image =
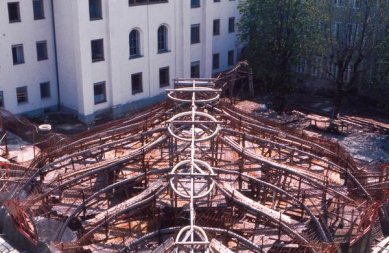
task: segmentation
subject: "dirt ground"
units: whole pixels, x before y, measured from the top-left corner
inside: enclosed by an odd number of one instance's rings
[[[329,98],[309,96],[302,94],[294,94],[287,98],[287,108],[286,113],[280,114],[271,109],[274,102],[270,96],[264,96],[249,100],[244,100],[237,102],[236,107],[247,112],[293,128],[300,128],[310,135],[325,138],[337,142],[345,148],[362,165],[369,167],[375,167],[380,164],[389,163],[389,119],[384,112],[377,110],[365,104],[355,104],[356,101],[348,101],[348,104],[344,104],[340,114],[345,117],[352,117],[362,120],[368,120],[373,125],[380,125],[386,132],[374,130],[374,126],[370,127],[367,123],[366,128],[360,127],[355,128],[351,127],[349,132],[340,134],[312,127],[310,120],[307,120],[303,115],[316,114],[330,117],[332,110],[332,102]]]

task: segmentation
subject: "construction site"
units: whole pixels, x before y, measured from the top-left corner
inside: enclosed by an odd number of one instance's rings
[[[306,252],[386,252],[389,242],[389,162],[377,162],[367,166],[359,162],[342,144],[308,133],[305,129],[270,120],[237,107],[232,96],[241,84],[244,90],[251,85],[249,70],[242,64],[214,79],[175,79],[173,89],[167,89],[166,101],[123,118],[92,127],[86,131],[70,136],[50,131],[51,127],[39,126],[6,111],[1,111],[2,146],[4,155],[10,153],[6,142],[10,132],[31,141],[33,158],[18,163],[5,155],[0,169],[1,215],[1,232],[4,243],[2,252],[220,252]],[[387,135],[389,128],[369,122],[360,122],[345,119],[335,122],[342,133],[366,131]],[[327,122],[323,117],[295,113],[299,120],[320,127]]]

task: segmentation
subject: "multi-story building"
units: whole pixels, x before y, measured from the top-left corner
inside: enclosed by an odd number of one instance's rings
[[[1,12],[0,19],[0,106],[4,107],[16,114],[35,111],[39,109],[56,106],[58,101],[57,87],[58,87],[57,79],[55,49],[53,23],[53,16],[51,10],[51,2],[48,0],[7,1],[1,0],[0,5]]]
[[[117,116],[128,110],[142,106],[164,98],[164,90],[172,84],[172,79],[176,77],[208,77],[217,72],[227,69],[236,62],[240,49],[237,37],[236,24],[239,18],[238,0],[53,0],[9,0],[1,2],[2,10],[8,10],[8,15],[1,15],[2,40],[0,45],[2,54],[0,65],[0,88],[3,106],[14,113],[24,113],[57,106],[77,112],[80,118],[88,122],[93,120],[98,113],[110,111]]]

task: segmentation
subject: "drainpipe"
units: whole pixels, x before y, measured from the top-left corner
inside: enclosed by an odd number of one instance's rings
[[[58,101],[57,106],[58,112],[61,108],[61,101],[60,92],[59,77],[58,64],[57,51],[56,32],[55,25],[54,6],[54,0],[51,0],[51,10],[52,18],[53,36],[54,45],[55,61],[56,76],[57,88],[57,99]]]

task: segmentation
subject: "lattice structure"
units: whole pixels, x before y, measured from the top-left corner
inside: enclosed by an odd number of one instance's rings
[[[214,89],[214,84],[212,80],[182,80],[175,80],[175,85],[176,89],[168,90],[170,99],[181,104],[189,103],[191,110],[187,112],[180,113],[174,116],[170,119],[168,129],[173,138],[190,143],[190,156],[188,159],[181,161],[174,166],[170,174],[170,185],[174,192],[181,197],[189,200],[189,211],[190,225],[181,229],[176,238],[176,251],[184,250],[192,252],[209,252],[209,240],[204,230],[200,227],[195,225],[195,200],[206,197],[214,189],[215,181],[211,178],[216,176],[211,166],[206,162],[196,158],[196,143],[202,143],[212,140],[218,134],[220,127],[219,122],[210,114],[199,111],[199,106],[211,105],[212,102],[217,102],[220,90]],[[202,93],[203,97],[197,96],[198,93]],[[191,97],[191,99],[186,98]]]
[[[214,87],[215,79],[176,79],[174,89],[168,90],[169,101],[150,108],[131,117],[118,120],[44,148],[28,170],[24,168],[24,175],[8,174],[18,178],[19,188],[11,190],[12,202],[8,207],[21,233],[28,233],[31,242],[47,242],[66,252],[232,252],[332,252],[346,246],[352,249],[367,247],[373,238],[381,238],[383,229],[379,226],[386,223],[378,214],[382,204],[387,201],[384,194],[387,187],[388,170],[381,167],[378,181],[371,185],[369,176],[357,167],[350,156],[338,145],[322,139],[306,136],[303,132],[285,127],[241,111],[220,99],[220,90]],[[14,187],[16,183],[8,184],[5,179],[1,184]],[[6,175],[6,167],[0,171]]]

